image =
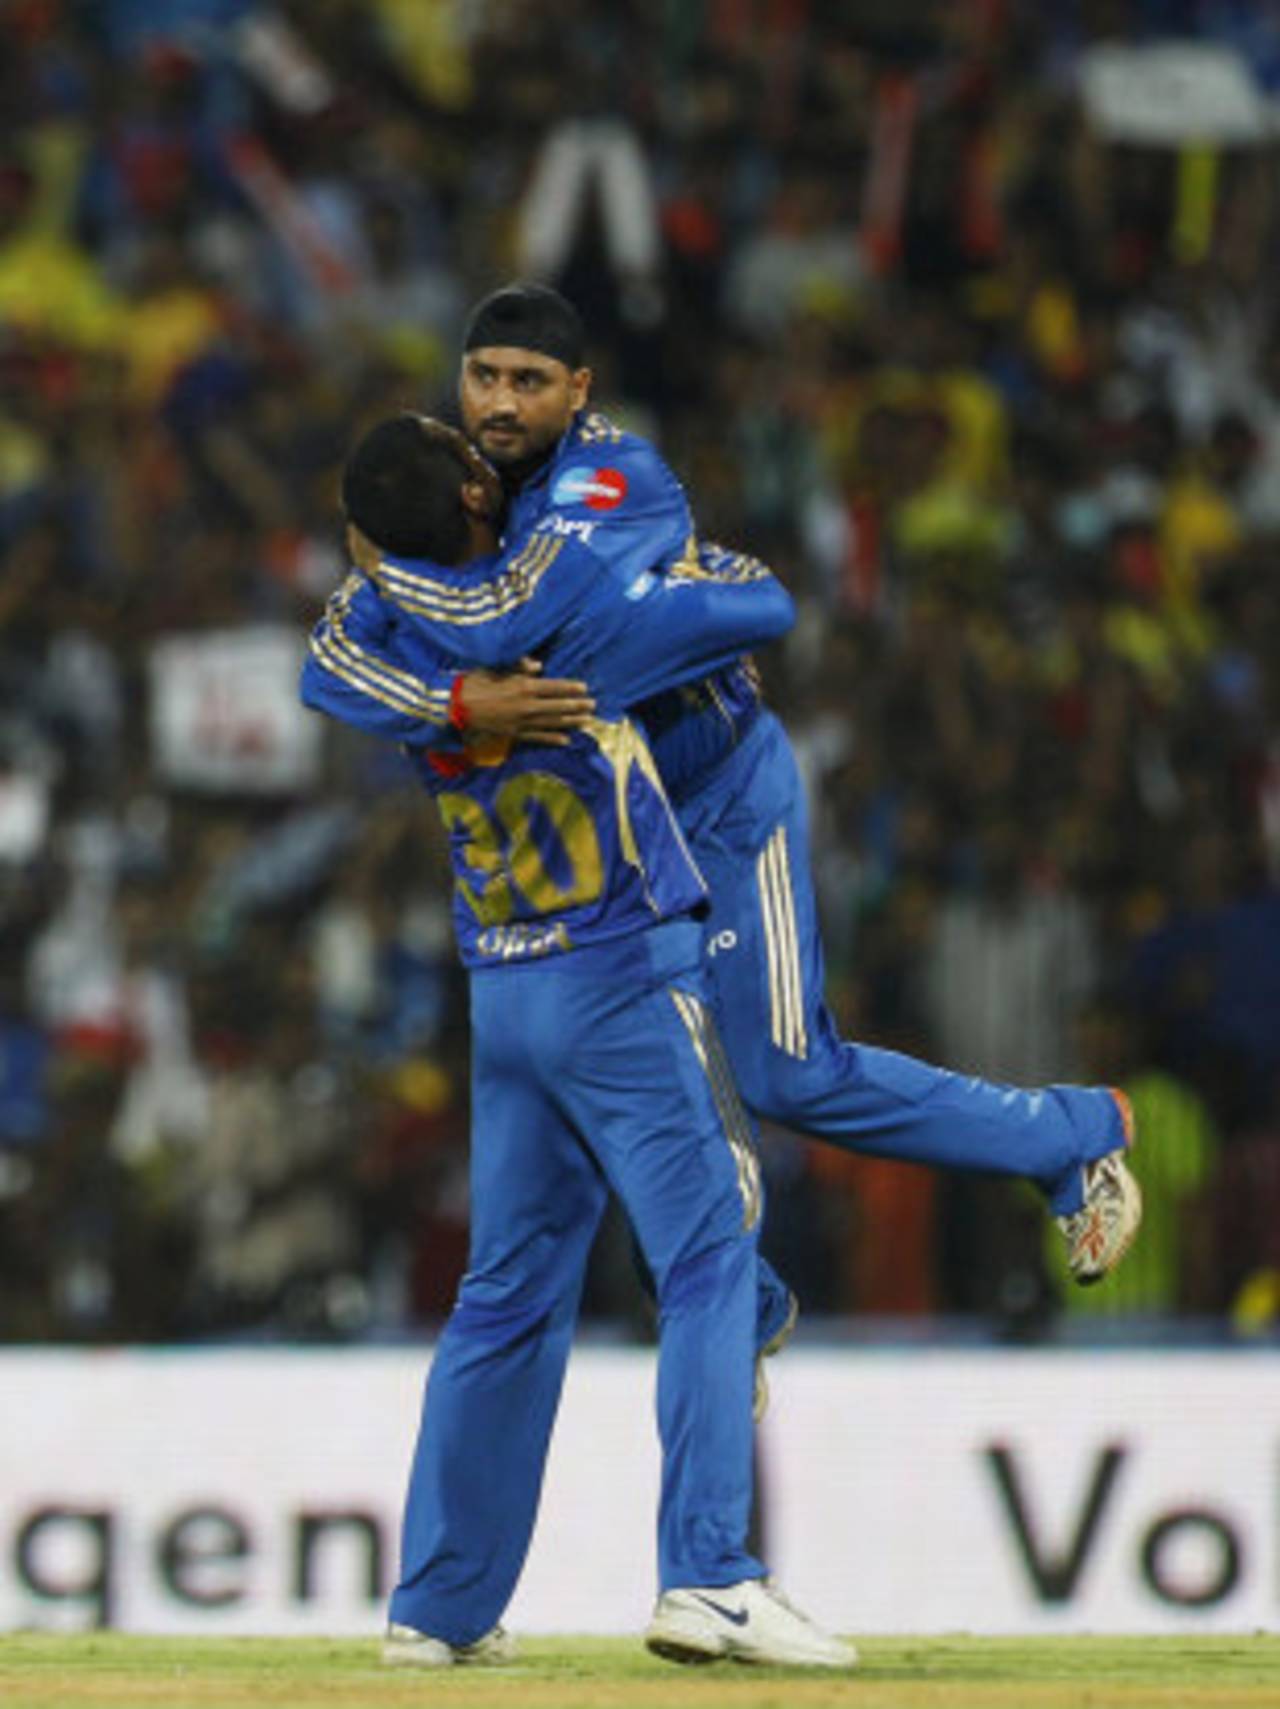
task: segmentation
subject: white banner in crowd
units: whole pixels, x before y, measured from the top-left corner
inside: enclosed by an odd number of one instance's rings
[[[797,1601],[830,1626],[849,1632],[1213,1632],[1274,1628],[1280,1611],[1280,1362],[1263,1354],[823,1352],[796,1348],[774,1365],[774,1405],[762,1433],[762,1499],[768,1561]],[[394,1569],[397,1519],[426,1361],[409,1351],[0,1352],[0,1628],[113,1626],[142,1632],[376,1634]],[[653,1599],[657,1451],[652,1422],[652,1355],[583,1348],[573,1359],[532,1554],[509,1621],[519,1631],[636,1632]]]
[[[1188,143],[1229,147],[1255,145],[1274,140],[1277,120],[1248,63],[1230,47],[1190,40],[1162,40],[1137,44],[1102,42],[1090,46],[1080,57],[1079,75],[1084,106],[1091,122],[1108,141],[1139,146],[1179,148]]]
[[[320,761],[322,720],[302,706],[297,693],[305,643],[295,628],[259,624],[241,628],[169,636],[155,643],[150,653],[150,717],[154,765],[168,784],[211,792],[297,793],[316,783]]]

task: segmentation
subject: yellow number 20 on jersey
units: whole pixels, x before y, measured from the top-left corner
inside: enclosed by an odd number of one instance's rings
[[[501,785],[494,798],[492,814],[470,796],[448,792],[437,797],[437,805],[450,835],[462,830],[467,836],[467,860],[475,882],[459,879],[458,887],[482,926],[501,925],[511,920],[515,905],[514,890],[540,916],[595,901],[604,889],[604,871],[598,835],[587,807],[563,779],[548,773],[530,772],[512,776]],[[538,808],[563,849],[569,878],[563,886],[551,874],[533,835],[534,810]]]

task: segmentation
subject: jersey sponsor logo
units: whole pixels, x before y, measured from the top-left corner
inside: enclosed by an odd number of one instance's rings
[[[585,504],[590,510],[610,511],[618,507],[626,496],[629,484],[621,471],[611,468],[591,468],[579,466],[567,470],[558,477],[552,492],[552,503],[564,505]]]
[[[487,928],[476,939],[477,950],[484,956],[500,960],[540,957],[555,951],[569,951],[573,946],[563,921],[549,925],[542,925],[521,923]]]
[[[625,597],[630,601],[637,601],[648,595],[651,590],[657,586],[658,578],[652,571],[644,570],[638,574],[625,590]]]
[[[566,518],[551,513],[538,525],[537,532],[550,533],[565,539],[576,539],[584,545],[588,545],[596,527],[595,521],[578,518]]]

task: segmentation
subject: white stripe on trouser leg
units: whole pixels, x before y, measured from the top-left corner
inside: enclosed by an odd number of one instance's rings
[[[783,833],[780,827],[770,839],[768,847],[768,869],[773,911],[774,927],[777,935],[783,1022],[783,1038],[780,1046],[793,1056],[797,1054],[797,1035],[795,1009],[795,988],[789,961],[789,946],[786,922],[786,904],[781,859],[781,840]]]
[[[767,955],[770,1001],[771,1033],[772,1043],[785,1049],[782,1013],[782,984],[779,960],[778,933],[775,926],[769,861],[771,844],[767,844],[757,858],[757,879]]]
[[[767,953],[771,1012],[771,1034],[774,1044],[792,1056],[803,1058],[807,1052],[802,983],[785,827],[778,826],[756,861]]]
[[[759,1222],[762,1210],[762,1195],[759,1159],[749,1118],[741,1102],[719,1033],[711,1016],[704,1009],[703,1014],[708,1058],[713,1086],[721,1089],[721,1106],[735,1134],[736,1155],[741,1158],[741,1180],[745,1183],[744,1226],[749,1231]]]
[[[749,1123],[733,1082],[713,1021],[701,1001],[690,994],[672,989],[670,994],[688,1033],[696,1055],[708,1081],[721,1125],[734,1160],[739,1191],[743,1206],[743,1227],[748,1233],[757,1225],[761,1212],[759,1167]]]
[[[781,864],[779,859],[782,830],[781,826],[770,838],[762,855],[766,928],[768,935],[772,979],[776,969],[777,1003],[772,1031],[775,1045],[793,1056],[798,1054],[793,981],[788,963],[788,941],[786,929],[786,901],[783,889]]]
[[[779,895],[784,928],[784,944],[783,963],[791,993],[791,1013],[795,1048],[793,1054],[803,1058],[807,1053],[807,1038],[805,1025],[803,983],[787,839],[785,827],[780,827],[776,834],[779,871]]]

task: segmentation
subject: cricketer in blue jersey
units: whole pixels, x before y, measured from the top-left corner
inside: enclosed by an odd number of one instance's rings
[[[1026,1176],[1041,1185],[1066,1240],[1070,1270],[1081,1284],[1097,1282],[1124,1257],[1141,1219],[1141,1193],[1124,1160],[1133,1127],[1124,1097],[1108,1088],[1063,1085],[1029,1090],[996,1084],[843,1038],[825,999],[823,957],[810,871],[807,805],[794,755],[781,724],[765,706],[748,659],[709,673],[702,682],[647,700],[637,709],[680,824],[712,897],[704,927],[716,1019],[742,1096],[754,1114],[839,1146],[897,1160]],[[540,529],[579,533],[624,587],[648,566],[694,562],[694,523],[686,493],[652,445],[587,408],[591,378],[576,310],[546,287],[517,285],[495,293],[476,307],[465,335],[459,394],[464,428],[503,476],[509,500],[503,543],[517,551]],[[507,630],[490,646],[483,626],[435,625],[435,638],[474,663],[494,662],[521,638]],[[764,1269],[761,1325],[784,1322],[786,1290]],[[410,564],[387,591],[415,621]],[[425,683],[464,702],[470,679],[440,672]]]
[[[454,923],[460,954],[468,967],[554,954],[639,930],[655,920],[707,911],[706,888],[689,854],[644,734],[627,712],[634,701],[717,668],[791,627],[791,598],[760,562],[708,545],[691,564],[638,572],[625,586],[605,570],[580,535],[560,531],[548,520],[514,555],[481,557],[448,574],[384,552],[347,576],[314,633],[301,684],[305,702],[369,731],[400,740],[446,825],[455,880]],[[438,634],[473,631],[496,656],[511,655],[498,636],[518,634],[517,653],[547,647],[548,669],[592,680],[596,710],[562,749],[458,741],[451,756],[442,751],[437,723],[441,703],[421,686],[422,673],[458,658],[439,647]],[[438,425],[407,415],[388,425],[423,435]]]
[[[407,1666],[508,1658],[511,1644],[498,1625],[527,1552],[587,1258],[610,1187],[618,1193],[654,1275],[660,1312],[658,1413],[664,1461],[658,1532],[660,1598],[646,1642],[674,1660],[729,1655],[818,1666],[852,1665],[852,1649],[815,1628],[764,1583],[764,1567],[748,1552],[760,1179],[751,1135],[710,1018],[697,919],[707,900],[630,703],[780,634],[792,623],[791,599],[761,565],[749,577],[638,576],[623,587],[577,534],[547,527],[517,553],[479,559],[497,486],[461,435],[411,415],[375,428],[352,456],[343,489],[360,568],[333,597],[314,634],[301,685],[306,704],[416,750],[439,731],[442,703],[421,689],[422,674],[442,657],[381,589],[405,547],[428,541],[437,564],[414,563],[414,600],[462,628],[483,626],[536,603],[540,619],[529,635],[554,671],[593,677],[596,712],[562,747],[453,740],[417,760],[449,831],[458,943],[470,970],[473,1065],[472,1205],[468,1268],[431,1368],[404,1516],[401,1577],[392,1597],[386,1660]]]

